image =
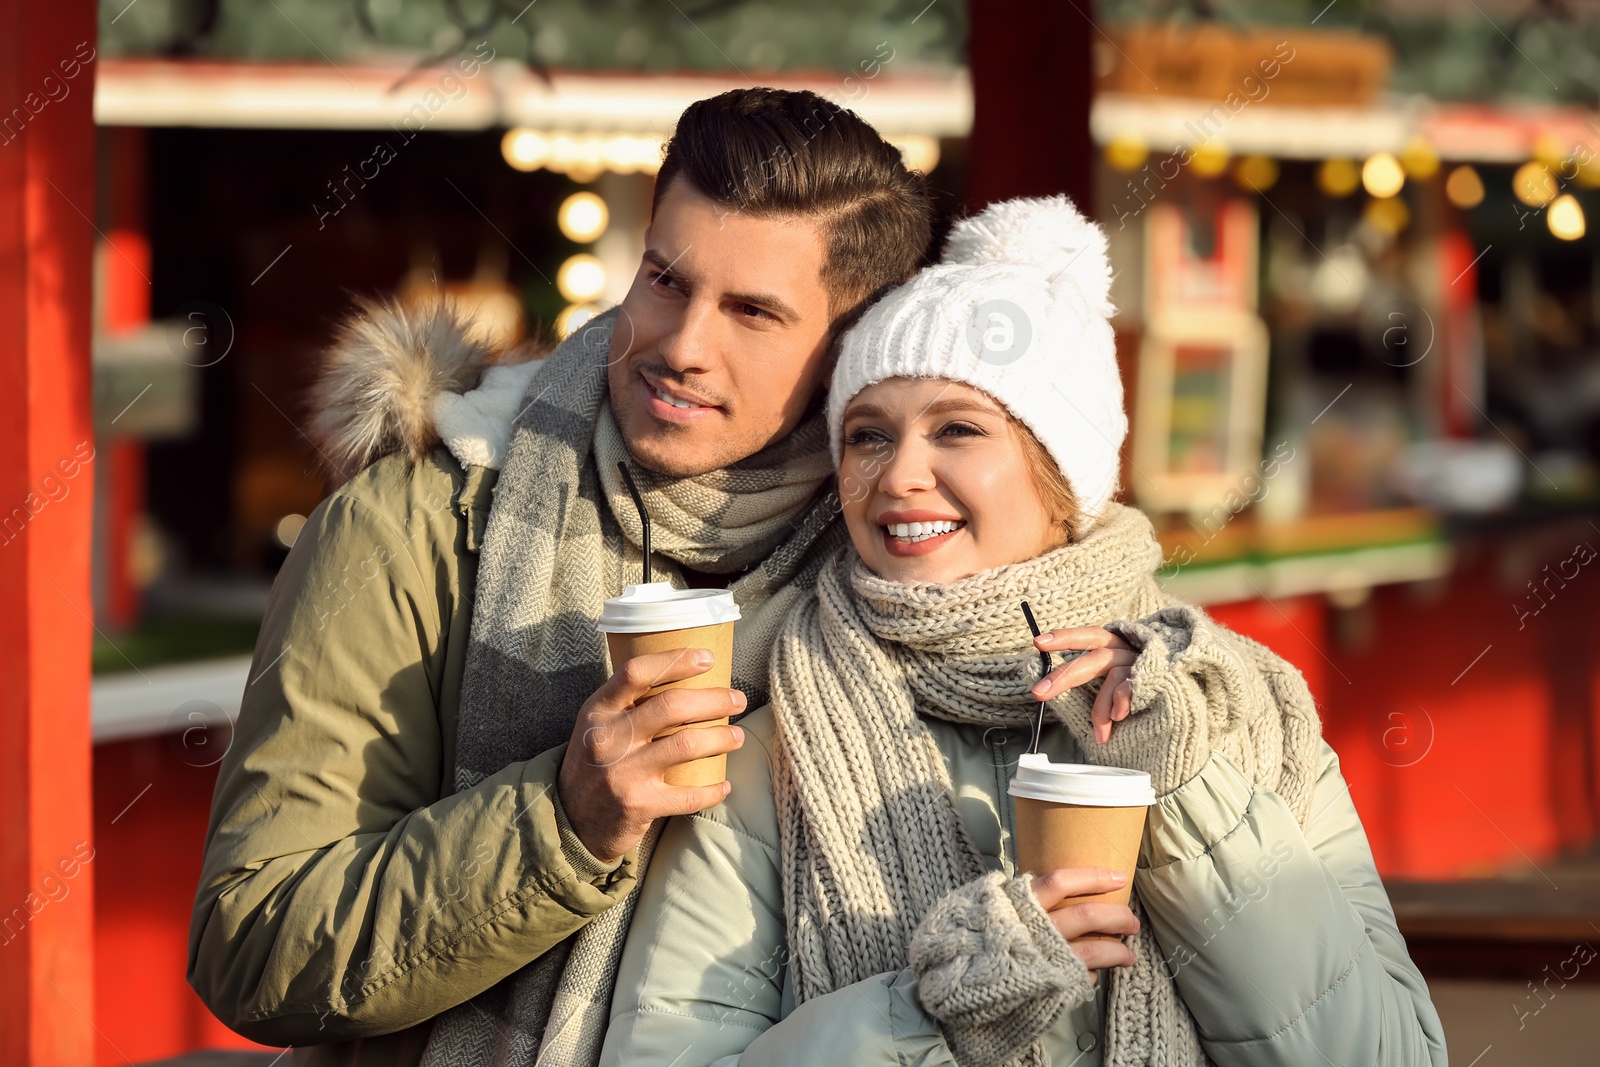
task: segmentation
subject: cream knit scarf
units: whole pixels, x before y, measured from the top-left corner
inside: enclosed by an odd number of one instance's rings
[[[641,576],[641,525],[615,465],[629,457],[606,400],[606,372],[616,311],[598,317],[560,345],[534,378],[514,426],[482,546],[457,733],[456,790],[467,789],[513,762],[529,759],[568,740],[581,705],[608,677],[606,648],[595,627],[604,600]],[[733,683],[748,694],[750,708],[764,704],[767,658],[783,617],[808,592],[823,561],[844,543],[821,414],[767,449],[725,469],[692,478],[667,478],[632,465],[652,516],[654,579],[684,587],[680,566],[733,576],[729,587],[741,609],[734,654]],[[635,892],[560,945],[490,989],[438,1017],[423,1058],[425,1067],[519,1067],[536,1061],[565,1065],[595,1063]],[[635,866],[642,875],[660,824],[639,844]]]
[[[1027,598],[1044,627],[1057,628],[1141,619],[1175,603],[1154,582],[1162,551],[1147,518],[1135,509],[1115,504],[1084,539],[1028,561],[946,584],[889,582],[870,573],[852,550],[829,562],[818,579],[816,595],[789,617],[773,651],[772,692],[780,750],[774,773],[784,898],[797,1003],[907,965],[918,925],[943,898],[983,877],[986,870],[958,812],[946,764],[921,715],[980,725],[1030,726],[1037,704],[1028,693],[1040,670],[1018,602]],[[1194,1026],[1145,924],[1131,940],[1138,964],[1111,971],[1106,1066],[1204,1064]],[[1210,739],[1258,783],[1283,795],[1304,824],[1309,806],[1319,732],[1303,679],[1300,694],[1280,708],[1274,687],[1255,686],[1249,705],[1210,716],[1228,732]],[[1040,1001],[1027,1033],[1008,1036],[1020,1062],[1044,1063],[1038,1039],[1065,1001],[1044,1002],[1038,988],[987,1000],[982,1022],[960,1035],[941,1017],[959,1057],[966,1048],[993,1047],[1002,1015],[1028,1015],[1026,1000]],[[1082,686],[1052,703],[1053,714],[1084,721],[1098,686]],[[1236,650],[1264,672],[1299,674],[1241,636]]]

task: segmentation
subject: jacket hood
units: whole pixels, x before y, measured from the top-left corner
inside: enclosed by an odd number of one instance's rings
[[[407,305],[393,299],[360,301],[325,353],[310,404],[309,434],[339,481],[347,480],[380,458],[399,451],[414,463],[440,444],[447,446],[463,466],[500,467],[519,401],[538,368],[540,351],[533,343],[498,353],[459,303],[442,298]]]

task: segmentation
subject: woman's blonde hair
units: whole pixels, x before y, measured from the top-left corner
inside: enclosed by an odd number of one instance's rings
[[[1007,411],[1008,418],[1019,436],[1025,458],[1033,475],[1035,485],[1041,500],[1055,522],[1059,523],[1064,533],[1063,544],[1077,541],[1082,531],[1082,512],[1075,493],[1056,460],[1027,426]]]

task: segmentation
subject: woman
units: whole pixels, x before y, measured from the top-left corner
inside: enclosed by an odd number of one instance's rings
[[[877,303],[843,339],[828,409],[851,548],[824,568],[815,595],[790,616],[772,655],[772,703],[741,722],[748,741],[729,758],[730,795],[721,806],[667,825],[642,888],[614,990],[603,1064],[1114,1064],[1444,1064],[1444,1038],[1422,978],[1408,957],[1343,780],[1300,673],[1269,651],[1163,594],[1154,581],[1161,547],[1143,514],[1112,501],[1126,423],[1110,327],[1105,237],[1064,199],[1007,201],[955,227],[941,262]],[[1053,759],[1147,770],[1155,788],[1129,906],[1071,901],[1121,884],[1105,870],[1016,871],[1007,788],[1041,699],[1049,711],[1040,746]],[[1037,650],[1078,653],[1041,680]],[[1026,599],[1050,633],[1032,642],[1019,603]]]

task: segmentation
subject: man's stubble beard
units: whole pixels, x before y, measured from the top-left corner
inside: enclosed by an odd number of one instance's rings
[[[729,442],[712,427],[679,427],[661,423],[645,411],[618,412],[614,409],[614,414],[627,451],[636,464],[656,474],[677,478],[695,477],[728,467],[767,447],[764,443],[749,449]],[[696,435],[705,435],[704,448],[689,450]],[[639,432],[640,423],[646,428],[644,433]]]
[[[665,423],[655,418],[646,408],[646,403],[633,393],[632,406],[618,405],[615,392],[619,377],[608,373],[607,394],[615,420],[630,458],[641,467],[656,474],[676,478],[694,477],[729,467],[760,452],[785,438],[826,403],[828,379],[810,400],[794,426],[784,427],[757,440],[734,443],[726,432],[731,420],[724,416],[719,424],[708,427],[695,427]],[[706,449],[697,456],[684,456],[684,442],[701,433],[708,438]],[[622,387],[627,388],[639,378],[631,363],[618,364]],[[655,363],[644,363],[643,367],[664,380],[673,381],[678,377]],[[642,433],[648,433],[653,441],[642,440]]]

